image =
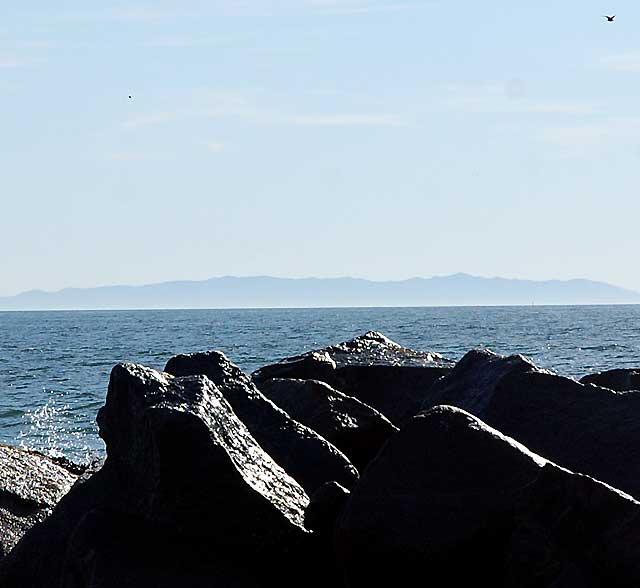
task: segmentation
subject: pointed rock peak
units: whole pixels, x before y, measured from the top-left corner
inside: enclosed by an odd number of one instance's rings
[[[211,380],[230,404],[234,412],[247,427],[260,446],[308,492],[312,492],[325,482],[335,480],[347,487],[353,487],[359,474],[344,454],[314,431],[297,422],[262,394],[251,379],[219,352],[205,352],[173,357],[168,362],[165,370],[176,375],[190,375],[203,374]]]
[[[249,519],[256,519],[252,526],[268,537],[270,525],[283,528],[283,518],[299,528],[303,528],[304,512],[310,500],[305,492],[258,444],[242,421],[238,418],[217,386],[205,375],[177,377],[135,364],[122,364],[113,368],[105,406],[99,411],[98,420],[101,435],[107,446],[107,463],[116,468],[139,499],[134,506],[139,515],[190,535],[210,534],[215,531],[214,519],[224,520],[211,505],[235,505],[237,520],[225,519],[230,540],[242,541],[243,521],[245,529]]]
[[[319,351],[326,351],[338,366],[343,365],[402,365],[420,367],[435,364],[440,364],[452,367],[453,363],[437,353],[417,351],[412,349],[403,347],[380,332],[374,331],[369,331],[364,334],[347,341],[331,346]]]
[[[383,333],[376,331],[369,331],[364,334],[338,345],[335,347],[344,347],[350,349],[357,348],[364,345],[365,346],[375,344],[384,345],[390,347],[401,348],[401,345],[400,345],[384,335]]]

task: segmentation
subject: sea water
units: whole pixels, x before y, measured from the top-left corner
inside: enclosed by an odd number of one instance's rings
[[[279,359],[348,339],[369,330],[378,330],[406,347],[437,352],[455,360],[472,348],[489,348],[502,354],[521,353],[533,359],[538,365],[577,379],[589,372],[620,367],[640,367],[640,306],[388,308],[110,311],[0,312],[0,442],[23,446],[85,462],[104,453],[104,447],[96,432],[95,416],[104,403],[110,371],[115,363],[131,360],[160,370],[173,354],[215,349],[221,351],[247,372]]]

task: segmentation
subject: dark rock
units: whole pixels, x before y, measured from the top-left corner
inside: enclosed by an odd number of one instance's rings
[[[358,479],[358,473],[349,460],[336,447],[312,430],[296,421],[263,395],[249,378],[221,352],[209,352],[175,356],[168,361],[165,371],[176,376],[206,375],[220,390],[235,412],[264,450],[310,494],[326,482],[335,481],[348,488],[352,487]]]
[[[156,523],[166,520],[166,526],[190,536],[207,536],[209,541],[219,537],[226,546],[233,545],[259,547],[256,541],[269,544],[282,528],[302,527],[304,511],[308,503],[306,494],[258,445],[246,427],[236,416],[219,389],[204,376],[176,378],[130,364],[113,368],[106,405],[98,413],[99,433],[106,443],[109,459],[118,464],[118,469],[142,500],[139,504],[130,504],[132,511]],[[221,517],[220,510],[211,508],[213,494],[218,504],[233,500],[235,510],[233,517]],[[247,528],[252,532],[248,539]]]
[[[278,363],[261,368],[252,374],[254,380],[260,387],[268,380],[274,378],[307,379],[319,380],[348,395],[354,397],[377,410],[398,426],[418,412],[428,390],[435,381],[450,371],[454,363],[435,353],[421,352],[405,348],[377,332],[369,332],[364,335],[343,343],[283,360]]]
[[[586,474],[640,498],[640,418],[640,392],[619,393],[603,388],[583,384],[538,368],[522,356],[502,357],[488,351],[472,351],[465,355],[452,372],[433,386],[424,408],[445,404],[459,407],[473,414],[491,426],[516,439],[537,453],[572,471]]]
[[[0,444],[0,559],[10,552],[24,534],[35,524],[44,521],[59,501],[71,488],[78,476],[69,469],[60,465],[53,459],[36,452]]]
[[[343,452],[361,472],[373,458],[384,444],[398,429],[379,412],[356,399],[345,395],[323,382],[315,380],[271,379],[261,385],[260,390],[272,401],[296,420],[317,432]]]
[[[305,514],[305,524],[306,528],[317,533],[328,535],[332,534],[335,524],[339,517],[349,496],[349,491],[335,482],[328,482],[318,489],[311,497],[310,503]]]
[[[338,526],[337,547],[348,586],[355,588],[385,585],[413,586],[416,577],[425,577],[425,583],[435,586],[489,585],[509,588],[534,587],[637,586],[640,581],[640,504],[624,494],[590,478],[561,469],[462,410],[451,407],[438,407],[414,417],[399,433],[392,437],[365,472],[348,500]]]
[[[335,482],[329,482],[317,490],[311,497],[311,501],[305,515],[305,526],[313,532],[312,539],[312,550],[314,562],[322,562],[321,569],[325,579],[320,585],[324,588],[328,586],[336,587],[343,586],[342,573],[337,564],[335,553],[335,535],[337,522],[340,518],[350,492]],[[318,575],[319,570],[313,574]]]
[[[584,384],[593,384],[597,386],[607,388],[616,391],[635,391],[640,390],[640,369],[615,369],[585,376],[579,381]]]
[[[50,517],[26,535],[0,567],[0,584],[5,588],[23,587],[104,588],[115,586],[158,587],[241,586],[265,586],[277,576],[285,586],[281,560],[296,552],[310,534],[304,528],[304,513],[309,500],[302,488],[261,449],[213,383],[203,376],[177,378],[128,363],[113,368],[105,407],[99,412],[100,433],[107,445],[107,460],[101,470],[82,479],[60,502]]]

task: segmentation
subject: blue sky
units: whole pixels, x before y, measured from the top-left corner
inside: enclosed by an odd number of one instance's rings
[[[637,258],[640,247],[638,187],[640,176],[640,5],[632,1],[498,2],[391,0],[184,0],[147,3],[26,0],[4,4],[0,10],[1,268],[0,296],[30,289],[206,278],[221,275],[340,276],[392,279],[455,273],[540,279],[587,277],[640,290]],[[600,16],[608,12],[619,16],[611,25]]]

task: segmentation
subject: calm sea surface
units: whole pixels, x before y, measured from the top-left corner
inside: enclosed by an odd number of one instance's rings
[[[0,312],[0,441],[29,447],[83,461],[105,451],[95,426],[95,416],[105,398],[110,369],[117,362],[131,361],[162,369],[169,357],[178,353],[214,349],[221,350],[248,372],[274,360],[353,337],[368,330],[378,330],[407,347],[435,351],[456,360],[471,348],[486,347],[500,353],[522,353],[534,359],[538,365],[575,378],[592,371],[622,367],[640,367],[640,306],[584,306],[580,307],[510,307],[245,310],[96,311],[90,312]]]

